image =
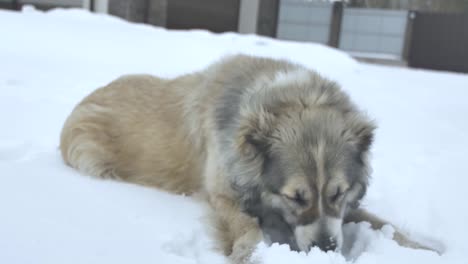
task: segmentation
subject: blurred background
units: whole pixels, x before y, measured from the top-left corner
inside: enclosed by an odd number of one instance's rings
[[[205,29],[214,32],[238,32],[246,34],[256,34],[285,40],[322,43],[343,50],[359,60],[384,64],[468,73],[468,0],[357,0],[339,1],[307,0],[0,0],[0,8],[19,10],[25,5],[33,5],[38,9],[46,10],[57,7],[74,8],[84,8],[93,12],[110,14],[134,22],[145,23],[172,29]]]

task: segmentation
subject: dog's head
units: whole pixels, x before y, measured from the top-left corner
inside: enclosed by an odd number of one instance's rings
[[[367,156],[373,137],[374,125],[363,115],[354,109],[348,98],[333,83],[323,82],[318,83],[317,82],[296,84],[305,93],[295,92],[294,87],[289,87],[286,95],[273,92],[273,99],[263,98],[253,111],[244,111],[237,139],[238,158],[231,168],[235,168],[234,185],[238,191],[245,211],[258,219],[266,241],[289,244],[293,250],[309,251],[311,247],[316,246],[325,251],[339,249],[342,243],[342,225],[344,214],[349,207],[357,207],[360,199],[364,196],[368,182],[368,171]],[[321,92],[311,94],[307,92],[307,85],[320,85]],[[287,89],[276,89],[280,91]]]

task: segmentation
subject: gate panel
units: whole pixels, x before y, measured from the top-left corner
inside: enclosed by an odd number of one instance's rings
[[[345,8],[344,13],[339,47],[345,51],[361,53],[366,53],[385,54],[393,56],[398,59],[403,58],[403,51],[405,40],[405,36],[407,20],[407,11],[375,9]]]
[[[427,13],[421,12],[415,12],[412,14],[413,20],[412,37],[409,49],[409,55],[408,62],[409,66],[414,67],[441,70],[463,72],[468,73],[468,14]]]
[[[279,19],[277,33],[277,38],[282,39],[300,41],[309,41],[327,44],[329,39],[329,35],[332,13],[332,4],[328,3],[312,2],[304,0],[283,0],[280,2]]]

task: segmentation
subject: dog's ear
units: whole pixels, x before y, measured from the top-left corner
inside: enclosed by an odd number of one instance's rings
[[[347,138],[348,142],[356,146],[359,153],[366,153],[370,148],[373,142],[374,137],[374,133],[376,126],[374,122],[369,120],[365,117],[358,115],[349,118],[346,126],[346,130],[343,132]]]
[[[261,152],[265,152],[269,149],[270,143],[269,138],[273,129],[276,118],[274,114],[262,109],[249,115],[245,115],[240,119],[238,134],[236,140],[236,145],[240,151],[244,154],[255,154]]]

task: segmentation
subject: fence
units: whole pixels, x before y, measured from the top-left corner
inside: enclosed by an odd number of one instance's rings
[[[83,0],[18,0],[14,2],[19,3],[16,5],[20,6],[24,5],[28,5],[30,4],[35,6],[36,8],[45,10],[57,7],[83,7]]]
[[[74,7],[83,6],[92,10],[120,16],[131,21],[145,22],[170,28],[201,28],[219,32],[240,30],[239,17],[247,16],[250,22],[249,33],[256,33],[289,40],[317,42],[340,48],[355,55],[373,58],[389,58],[408,61],[409,66],[415,67],[464,72],[468,72],[468,14],[449,14],[416,12],[400,11],[390,10],[345,8],[342,2],[317,2],[305,0],[255,0],[258,12],[241,9],[241,3],[252,5],[251,0],[86,0],[2,0],[0,4],[0,8],[18,9],[25,4],[34,4],[43,10],[56,6],[65,6]]]
[[[410,44],[408,62],[409,66],[414,67],[451,71],[464,72],[468,73],[468,14],[451,14],[435,13],[413,12],[410,17],[412,18],[412,36]]]
[[[337,3],[333,4],[324,2],[312,2],[304,0],[280,0],[279,20],[277,30],[277,37],[281,39],[301,41],[311,41],[338,47],[343,50],[353,53],[369,56],[383,56],[390,57],[398,60],[404,58],[405,37],[407,22],[407,11],[402,11],[375,9],[343,8],[342,3]]]
[[[208,29],[214,32],[237,31],[238,27],[238,20],[240,4],[239,0],[169,0],[167,3],[167,18],[166,27],[173,29],[182,29],[197,28]]]
[[[47,10],[59,7],[64,8],[83,8],[87,9],[91,11],[102,13],[108,13],[108,5],[110,0],[0,0],[0,9],[6,9],[19,10],[25,5],[32,5],[36,8],[40,10]]]
[[[339,46],[340,49],[350,52],[381,54],[392,56],[396,59],[401,59],[403,55],[407,22],[407,11],[374,9],[345,8],[343,16]]]
[[[280,0],[279,14],[279,18],[276,36],[281,39],[301,41],[309,41],[327,44],[329,40],[330,32],[330,27],[332,20],[332,4],[326,3],[313,2],[296,0]]]

